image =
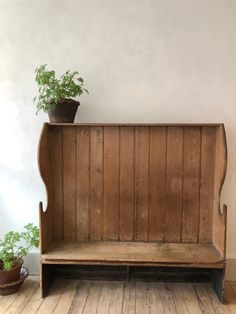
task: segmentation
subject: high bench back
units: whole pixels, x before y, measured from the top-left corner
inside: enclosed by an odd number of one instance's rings
[[[199,125],[128,125],[106,124],[45,124],[43,129],[39,146],[39,163],[41,174],[46,186],[48,199],[48,220],[53,220],[53,228],[47,229],[47,233],[42,240],[42,253],[52,240],[63,240],[92,241],[96,240],[162,242],[213,243],[223,257],[225,253],[225,211],[219,216],[220,206],[220,194],[226,171],[226,142],[223,124]]]

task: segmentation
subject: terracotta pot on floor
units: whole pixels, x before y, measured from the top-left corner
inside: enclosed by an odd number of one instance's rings
[[[21,276],[22,275],[20,275],[23,262],[22,258],[18,263],[12,270],[6,271],[1,269],[0,272],[0,286],[4,285],[20,280]]]

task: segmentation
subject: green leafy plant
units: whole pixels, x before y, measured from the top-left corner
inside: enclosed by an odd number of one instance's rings
[[[30,250],[34,247],[39,247],[39,228],[30,223],[23,227],[25,228],[23,232],[19,232],[11,231],[5,234],[4,240],[0,240],[0,268],[7,271],[12,269],[16,265],[17,265],[22,258],[27,255]]]
[[[35,76],[35,80],[38,85],[39,89],[39,95],[34,97],[34,101],[37,107],[37,114],[41,110],[47,112],[55,109],[58,103],[65,99],[71,98],[82,95],[84,92],[88,93],[88,90],[84,88],[84,80],[80,76],[78,71],[71,72],[70,70],[66,71],[59,79],[56,76],[55,71],[50,71],[46,69],[46,64],[37,67],[35,71],[36,75]]]

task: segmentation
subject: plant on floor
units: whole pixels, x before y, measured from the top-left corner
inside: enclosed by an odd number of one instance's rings
[[[81,96],[84,92],[88,93],[88,90],[84,88],[84,80],[80,76],[78,71],[71,72],[70,70],[66,71],[60,78],[56,78],[56,74],[53,70],[51,71],[46,69],[47,64],[44,64],[35,69],[35,80],[38,85],[39,89],[39,95],[33,98],[37,108],[37,113],[41,110],[47,112],[51,110],[55,110],[57,105],[64,100],[76,97],[77,96]]]
[[[7,271],[11,270],[21,262],[23,257],[27,255],[32,248],[34,247],[38,248],[39,244],[39,229],[31,223],[24,226],[24,231],[22,232],[11,231],[5,234],[4,240],[0,240],[0,269]]]

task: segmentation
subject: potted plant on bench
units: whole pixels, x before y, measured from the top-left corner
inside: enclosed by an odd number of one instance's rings
[[[39,95],[34,98],[34,102],[36,102],[37,109],[37,113],[41,110],[48,113],[50,122],[57,123],[73,123],[80,102],[73,99],[75,97],[79,95],[80,97],[84,92],[88,93],[88,90],[84,88],[84,80],[80,76],[78,71],[71,72],[70,70],[66,71],[58,80],[56,77],[55,71],[50,71],[46,69],[46,64],[38,67],[35,71],[35,80],[39,87]]]
[[[11,231],[5,234],[4,239],[0,241],[0,295],[5,295],[13,293],[17,291],[20,287],[25,279],[28,275],[28,271],[26,267],[22,267],[23,263],[23,257],[27,255],[32,248],[34,247],[38,248],[39,244],[39,229],[31,223],[24,226],[24,231],[22,232]]]

